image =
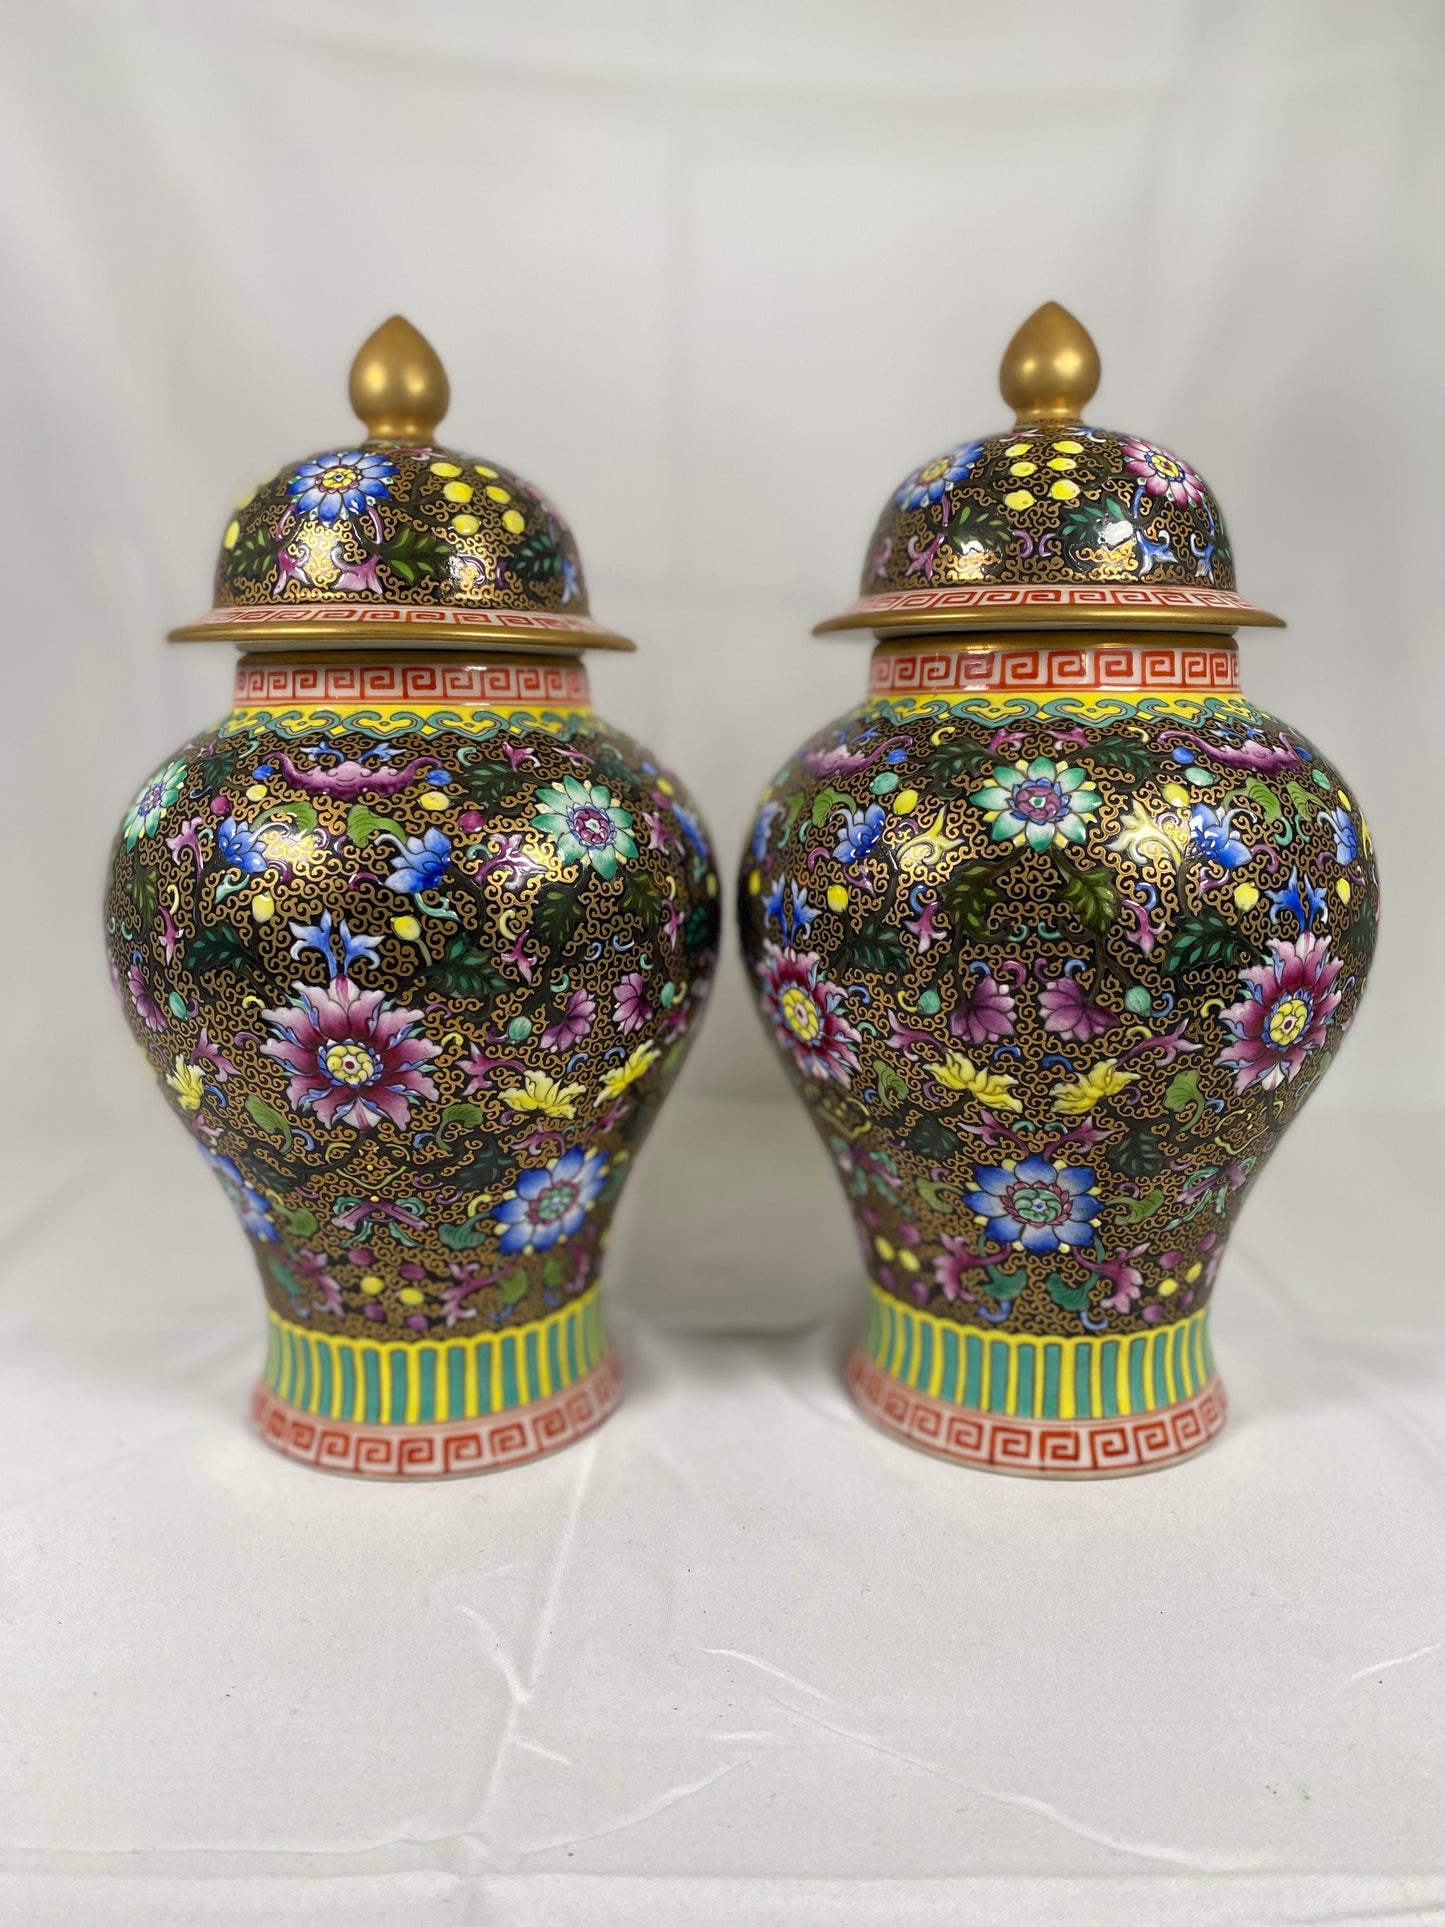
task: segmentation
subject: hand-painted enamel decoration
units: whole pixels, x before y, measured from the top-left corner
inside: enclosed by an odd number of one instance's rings
[[[1230,1231],[1250,1186],[1351,1026],[1374,946],[1378,888],[1368,829],[1345,781],[1301,735],[1243,699],[1233,628],[1278,620],[1239,600],[1221,512],[1194,469],[1155,444],[1090,428],[1078,418],[1099,376],[1093,342],[1053,303],[1026,322],[1005,356],[1002,388],[1020,416],[1013,431],[961,445],[910,475],[885,508],[855,608],[819,629],[867,626],[879,632],[866,701],[808,742],[766,791],[743,861],[739,900],[744,951],[764,1021],[840,1171],[870,1277],[868,1317],[848,1371],[854,1399],[884,1430],[950,1459],[997,1470],[1064,1478],[1145,1470],[1195,1453],[1223,1426],[1226,1403],[1207,1335],[1210,1299]]]
[[[254,1248],[268,1303],[268,1357],[252,1408],[261,1436],[284,1453],[325,1468],[392,1477],[472,1472],[525,1460],[569,1443],[607,1416],[619,1389],[599,1310],[598,1277],[609,1221],[631,1162],[679,1066],[710,982],[717,942],[717,876],[700,816],[676,776],[592,711],[580,649],[628,645],[590,621],[573,539],[556,510],[506,469],[434,445],[446,379],[426,342],[396,318],[358,355],[352,386],[367,438],[286,469],[238,511],[223,540],[215,611],[179,638],[229,636],[245,645],[230,715],[187,744],[141,787],[115,841],[106,906],[111,972],[132,1028],[170,1102],[234,1205]]]

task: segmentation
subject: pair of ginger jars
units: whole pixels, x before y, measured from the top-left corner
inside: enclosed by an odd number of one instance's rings
[[[1350,1027],[1373,951],[1378,892],[1369,836],[1351,792],[1316,749],[1241,696],[1234,630],[1278,621],[1240,598],[1219,506],[1190,464],[1150,442],[1084,425],[1099,359],[1080,324],[1050,303],[1009,344],[1000,381],[1015,427],[955,446],[910,474],[884,506],[854,606],[821,628],[876,633],[865,700],[810,740],[768,786],[743,854],[737,899],[743,953],[766,1028],[838,1168],[869,1273],[867,1316],[847,1374],[857,1404],[886,1431],[958,1462],[1035,1475],[1091,1476],[1167,1465],[1206,1445],[1226,1416],[1207,1331],[1212,1288],[1243,1198]],[[509,470],[438,445],[447,378],[429,344],[394,317],[359,352],[350,387],[366,436],[284,469],[240,504],[224,533],[212,612],[171,639],[239,642],[234,708],[141,787],[115,843],[105,908],[111,973],[137,1041],[250,1236],[267,1298],[268,1348],[252,1416],[267,1443],[313,1466],[383,1476],[466,1474],[530,1459],[576,1440],[611,1412],[620,1384],[599,1308],[599,1274],[612,1209],[695,1031],[719,951],[720,879],[699,810],[675,774],[591,709],[582,651],[632,646],[591,618],[572,532],[549,500]]]

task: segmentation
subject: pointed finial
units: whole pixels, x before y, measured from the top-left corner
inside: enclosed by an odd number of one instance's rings
[[[401,315],[394,315],[377,328],[358,351],[350,371],[349,394],[352,406],[366,426],[368,438],[410,443],[428,443],[450,404],[449,382],[443,364],[426,338]]]
[[[1060,304],[1051,301],[1038,308],[1016,332],[1005,351],[1000,368],[1000,387],[1004,400],[1015,409],[1017,424],[1050,419],[1077,420],[1099,384],[1101,369],[1097,349],[1084,326]]]

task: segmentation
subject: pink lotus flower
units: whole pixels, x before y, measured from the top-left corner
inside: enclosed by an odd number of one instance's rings
[[[362,990],[343,975],[333,978],[327,990],[296,982],[297,1002],[292,1006],[262,1012],[262,1018],[276,1034],[261,1051],[292,1068],[287,1097],[298,1110],[309,1110],[327,1126],[343,1121],[356,1131],[374,1127],[384,1117],[400,1127],[407,1123],[410,1105],[419,1099],[437,1099],[436,1086],[419,1067],[440,1054],[440,1047],[417,1035],[423,1013],[414,1010],[388,1008],[380,990]]]
[[[978,1294],[970,1287],[966,1273],[983,1268],[985,1261],[969,1249],[964,1239],[944,1232],[942,1238],[944,1250],[932,1259],[935,1281],[946,1299],[952,1302],[974,1303]]]
[[[1305,932],[1295,941],[1271,941],[1271,960],[1238,973],[1247,995],[1220,1014],[1231,1033],[1232,1041],[1215,1061],[1235,1069],[1237,1093],[1255,1083],[1270,1091],[1297,1075],[1308,1054],[1320,1047],[1342,994],[1333,989],[1343,964],[1330,956],[1328,938]]]
[[[614,1022],[625,1035],[643,1028],[653,1016],[653,1008],[647,998],[647,981],[642,973],[634,972],[624,977],[614,989]]]
[[[595,999],[585,989],[575,989],[568,997],[562,1015],[546,1026],[541,1035],[542,1048],[549,1050],[567,1050],[586,1036],[590,1030],[596,1011]]]
[[[985,972],[958,1001],[949,1021],[950,1033],[979,1046],[1009,1037],[1014,1032],[1016,1006],[1013,997],[990,972]]]
[[[159,1032],[166,1028],[167,1020],[147,985],[138,957],[130,966],[127,972],[127,984],[135,1011],[148,1029]]]
[[[1064,975],[1044,986],[1040,993],[1039,1004],[1044,1029],[1064,1039],[1088,1043],[1116,1027],[1121,1020],[1107,1008],[1091,1002],[1081,984],[1072,976]]]
[[[1139,479],[1148,493],[1155,496],[1169,495],[1176,503],[1192,506],[1201,501],[1205,492],[1202,480],[1188,464],[1168,451],[1135,438],[1124,438],[1120,445],[1126,471]]]
[[[846,1089],[859,1065],[854,1047],[860,1040],[859,1033],[838,1013],[845,996],[841,988],[820,978],[821,960],[816,954],[801,954],[765,940],[759,969],[762,1013],[775,1027],[778,1040],[791,1054],[804,1076],[835,1080]]]

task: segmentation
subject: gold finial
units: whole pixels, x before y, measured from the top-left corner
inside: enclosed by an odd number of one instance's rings
[[[1083,325],[1060,304],[1050,301],[1041,306],[1022,324],[1006,348],[1000,367],[1000,387],[1004,400],[1015,409],[1017,424],[1052,419],[1077,420],[1098,386],[1101,372],[1098,350]]]
[[[443,364],[426,338],[403,317],[395,314],[374,331],[357,353],[350,372],[349,393],[352,406],[366,426],[368,438],[410,443],[428,443],[450,404],[449,382]]]

